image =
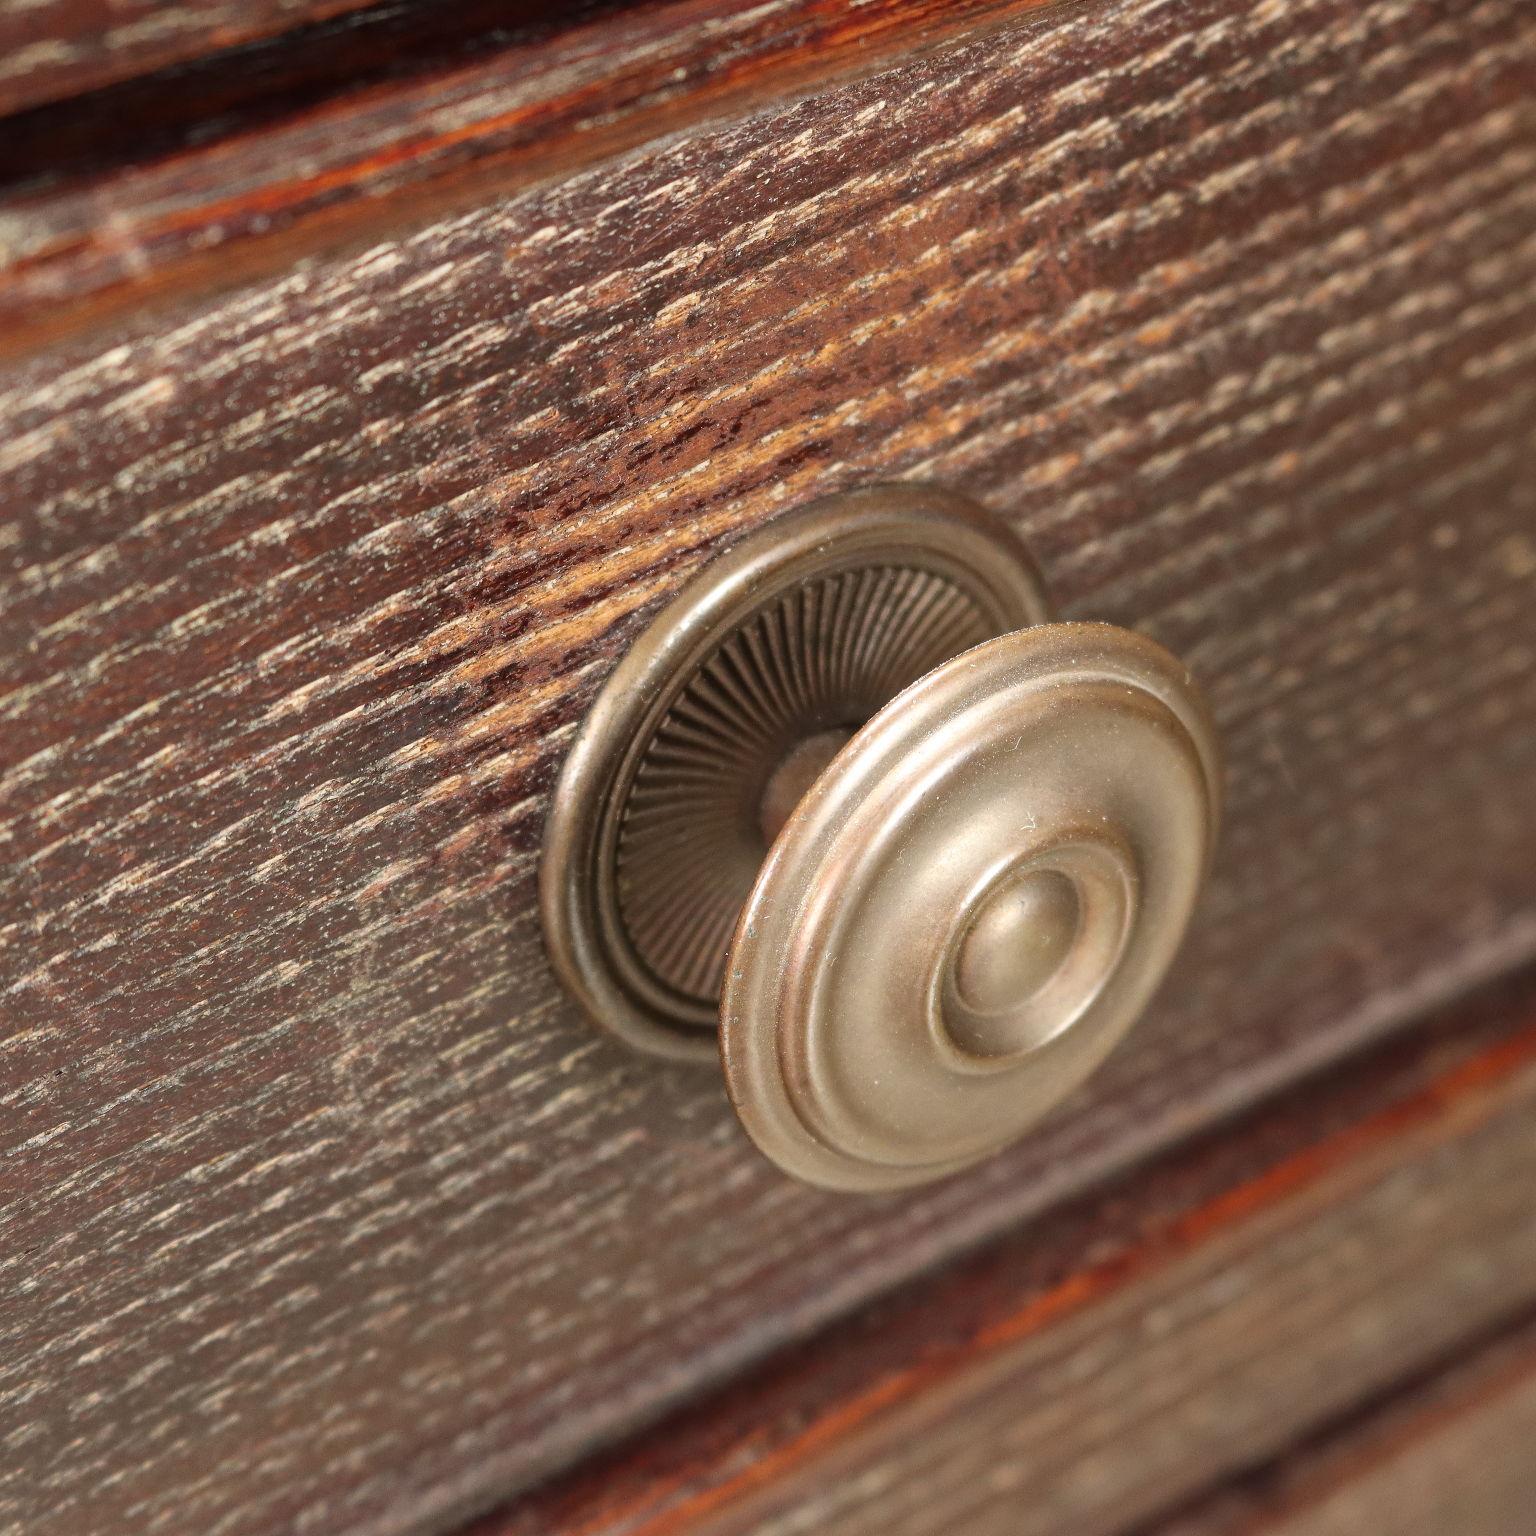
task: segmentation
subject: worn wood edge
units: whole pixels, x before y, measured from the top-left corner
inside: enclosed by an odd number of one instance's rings
[[[0,113],[8,113],[160,69],[211,51],[227,49],[277,35],[371,5],[375,0],[242,0],[171,4],[81,4],[76,0],[35,0],[30,4],[0,4]]]
[[[637,0],[569,0],[553,13],[539,0],[461,0],[449,9],[427,0],[378,0],[310,18],[299,0],[290,29],[266,32],[211,51],[194,51],[148,73],[131,73],[102,86],[8,113],[0,133],[0,202],[49,188],[58,188],[252,133],[379,86],[405,87],[535,40],[551,38],[585,23],[634,8]],[[131,137],[121,132],[124,123],[134,125]]]
[[[726,1388],[533,1489],[464,1528],[462,1536],[674,1536],[713,1529],[786,1477],[809,1478],[860,1437],[879,1432],[891,1417],[962,1390],[972,1378],[985,1378],[1018,1344],[1114,1300],[1134,1282],[1244,1228],[1291,1200],[1327,1198],[1330,1186],[1350,1187],[1370,1170],[1465,1133],[1500,1112],[1512,1087],[1536,1070],[1536,972],[1527,971],[1322,1076],[1295,1083],[1233,1125],[1206,1133],[940,1273],[914,1282],[753,1370]],[[1488,1331],[1487,1319],[1471,1318],[1466,1332],[1474,1340]]]
[[[1340,1494],[1348,1496],[1366,1484],[1404,1472],[1453,1437],[1481,1436],[1485,1426],[1524,1406],[1518,1402],[1536,1392],[1536,1310],[1494,1327],[1452,1359],[1444,1360],[1338,1420],[1326,1424],[1280,1458],[1250,1469],[1164,1518],[1141,1528],[1135,1536],[1301,1536],[1330,1512]],[[1500,1469],[1474,1466],[1471,1474],[1482,1478]],[[1527,1477],[1536,1487],[1536,1463],[1527,1466]]]
[[[407,228],[552,180],[696,126],[878,72],[937,47],[1089,4],[1089,0],[786,0],[754,5],[744,0],[673,0],[517,44],[470,65],[340,98],[263,129],[29,195],[0,207],[0,360],[25,354],[140,306],[185,302],[232,289],[306,256],[358,249]],[[436,110],[444,121],[424,127]]]

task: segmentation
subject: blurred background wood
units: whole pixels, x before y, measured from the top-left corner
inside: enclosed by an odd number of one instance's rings
[[[183,0],[175,5],[150,0],[6,0],[0,7],[0,110],[6,112],[71,95],[124,78],[358,9],[367,0]]]
[[[1144,1536],[1212,1536],[1241,1531],[1523,1531],[1536,1469],[1528,1436],[1536,1355],[1536,1224],[1527,1207],[1536,1141],[1536,976],[1440,1018],[1418,1035],[1298,1087],[1218,1135],[1204,1138],[791,1351],[775,1365],[475,1527],[469,1536],[828,1532],[1140,1533]]]
[[[1536,1327],[1529,1320],[1427,1379],[1417,1380],[1332,1433],[1300,1448],[1294,1455],[1200,1502],[1200,1508],[1160,1526],[1146,1536],[1353,1536],[1360,1531],[1390,1530],[1403,1536],[1512,1536],[1529,1528],[1536,1489]]]

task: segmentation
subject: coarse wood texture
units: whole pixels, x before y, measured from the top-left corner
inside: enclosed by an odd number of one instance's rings
[[[0,0],[0,113],[61,97],[358,8],[367,0]]]
[[[1421,1037],[1297,1088],[1222,1134],[1195,1143],[800,1347],[758,1373],[476,1525],[466,1536],[783,1536],[789,1532],[1077,1536],[1233,1536],[1248,1518],[1288,1516],[1379,1462],[1464,1413],[1464,1423],[1507,1422],[1506,1443],[1524,1420],[1536,1324],[1536,1222],[1528,1197],[1536,1162],[1536,1021],[1528,982],[1523,1002],[1497,997],[1441,1020]],[[1448,1491],[1484,1473],[1501,1507],[1520,1475],[1517,1457],[1468,1453],[1466,1429],[1445,1442],[1438,1460],[1460,1463],[1443,1496],[1422,1506],[1416,1531],[1457,1536]],[[1339,1499],[1358,1512],[1383,1496],[1375,1482]],[[1444,1359],[1471,1348],[1476,1362],[1445,1369]],[[1398,1530],[1388,1519],[1355,1530]]]
[[[1274,1466],[1263,1468],[1196,1502],[1195,1507],[1144,1532],[1142,1536],[1357,1536],[1363,1532],[1390,1531],[1395,1536],[1528,1536],[1536,1501],[1536,1322],[1528,1320],[1441,1371],[1361,1413]]]
[[[536,3],[484,0],[443,13],[417,1],[344,18],[323,35],[244,58],[218,59],[0,125],[0,354],[17,351],[175,287],[228,283],[330,242],[351,241],[549,177],[721,112],[861,71],[942,39],[1032,15],[1053,0],[678,0],[615,11],[620,0],[589,0],[552,16]],[[273,74],[283,78],[292,105],[274,118]],[[141,142],[124,144],[118,124],[138,124]]]
[[[0,658],[4,658],[3,1165],[0,1508],[31,1532],[425,1531],[480,1509],[887,1287],[1368,1041],[1536,949],[1536,469],[1536,12],[1522,0],[1112,0],[645,150],[394,240],[14,362],[0,387]],[[596,1035],[563,999],[543,962],[532,901],[545,796],[576,721],[644,619],[720,541],[814,495],[890,475],[938,479],[1007,514],[1029,540],[1068,615],[1139,625],[1185,658],[1209,691],[1230,761],[1228,822],[1209,897],[1165,995],[1084,1095],[1013,1152],[963,1178],[900,1199],[848,1200],[793,1187],[744,1144],[715,1075],[642,1062]]]

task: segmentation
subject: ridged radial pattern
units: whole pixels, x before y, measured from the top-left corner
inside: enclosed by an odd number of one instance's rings
[[[659,980],[688,997],[712,1003],[719,995],[727,949],[736,919],[768,850],[761,806],[773,772],[798,745],[831,729],[856,729],[896,694],[949,658],[992,637],[995,631],[969,595],[942,577],[923,570],[890,567],[854,570],[811,581],[786,593],[735,630],[693,675],[657,728],[636,772],[618,839],[618,895],[621,918],[637,955]]]

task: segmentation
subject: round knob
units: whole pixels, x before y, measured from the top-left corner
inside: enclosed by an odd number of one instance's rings
[[[1214,830],[1216,767],[1208,727],[1183,668],[1155,644],[1114,626],[1062,624],[1026,629],[988,642],[949,661],[897,696],[839,750],[780,830],[744,907],[730,950],[720,1010],[721,1045],[730,1096],[750,1136],[782,1167],[815,1184],[869,1190],[939,1177],[1009,1143],[1089,1074],[1140,1013],[1173,957],[1201,885]]]
[[[550,954],[596,1020],[642,1047],[673,1056],[720,1052],[731,1102],[756,1145],[787,1172],[823,1187],[882,1190],[943,1176],[1008,1144],[1085,1078],[1136,1019],[1167,969],[1188,921],[1214,846],[1220,773],[1210,721],[1186,669],[1154,642],[1109,625],[1052,623],[1040,578],[1015,538],[967,502],[924,487],[878,487],[832,499],[767,526],[711,565],[653,624],[610,679],[568,759],[553,805],[541,881]]]

